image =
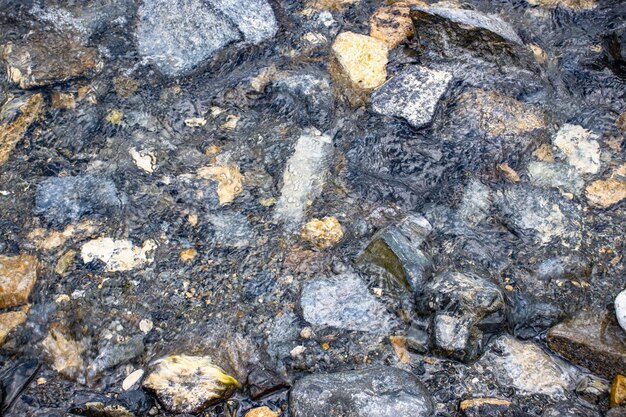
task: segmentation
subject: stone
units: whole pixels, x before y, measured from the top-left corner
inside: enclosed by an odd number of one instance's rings
[[[185,263],[192,261],[197,255],[197,251],[193,248],[189,248],[180,252],[179,257],[182,262]]]
[[[316,248],[323,250],[335,245],[343,238],[343,230],[338,220],[334,217],[325,217],[322,219],[313,219],[304,225],[301,231],[301,237],[302,239],[312,243]]]
[[[140,381],[144,374],[144,370],[140,369],[139,369],[132,372],[123,380],[122,384],[122,388],[125,392],[131,389],[136,386],[139,381]]]
[[[497,170],[501,172],[506,180],[512,183],[515,183],[520,182],[521,179],[518,173],[506,163],[502,163],[497,165]]]
[[[333,10],[340,10],[350,5],[355,4],[360,2],[360,0],[308,0],[306,4],[309,8],[320,10],[330,9]]]
[[[573,387],[574,380],[568,367],[557,361],[532,342],[523,342],[507,335],[499,337],[489,345],[486,353],[475,363],[474,368],[478,370],[490,370],[502,386],[511,386],[525,394],[541,394],[551,396],[562,395]]]
[[[218,185],[217,191],[220,205],[225,205],[232,202],[243,190],[243,176],[240,172],[239,166],[233,164],[229,165],[204,167],[198,170],[198,175],[200,178],[211,179],[217,181]]]
[[[354,87],[365,90],[371,90],[381,85],[385,82],[387,74],[386,69],[388,58],[388,49],[385,43],[378,39],[365,35],[359,34],[352,32],[343,32],[338,35],[333,43],[332,48],[334,55],[337,59],[342,72],[347,77]]]
[[[53,323],[50,328],[47,336],[42,342],[42,346],[45,352],[52,360],[52,365],[55,370],[70,379],[76,379],[84,372],[84,365],[83,354],[85,350],[84,346],[79,342],[73,339],[66,328],[57,323]]]
[[[617,128],[623,132],[626,132],[626,111],[625,111],[621,113],[616,120],[615,124]]]
[[[317,279],[307,282],[303,285],[300,301],[304,319],[315,328],[333,327],[346,330],[368,332],[376,334],[385,334],[390,330],[393,324],[393,319],[382,303],[371,294],[365,284],[357,275],[349,273],[325,279]]]
[[[252,400],[257,400],[265,396],[273,393],[289,386],[286,381],[274,372],[259,366],[257,366],[248,374],[247,384]]]
[[[412,66],[390,80],[372,94],[372,109],[376,112],[384,115],[403,118],[415,128],[419,128],[430,123],[434,116],[439,102],[449,88],[453,75],[444,71],[435,70],[419,66]]]
[[[552,8],[563,7],[571,9],[578,11],[589,10],[595,8],[596,4],[596,0],[528,0],[528,4],[535,5],[547,8]]]
[[[153,393],[167,410],[173,413],[186,413],[195,414],[200,412],[208,407],[229,397],[240,385],[238,381],[212,362],[209,357],[180,355],[170,355],[154,362],[153,369],[142,383],[143,387]]]
[[[33,288],[38,277],[39,263],[36,257],[29,255],[24,254],[17,256],[10,256],[0,255],[0,309],[9,308],[26,304],[29,296]]]
[[[213,226],[215,234],[215,240],[218,245],[229,248],[241,249],[248,247],[251,243],[251,239],[253,236],[253,231],[249,222],[243,214],[239,213],[221,213],[212,215],[207,218],[208,222]]]
[[[410,10],[407,4],[400,3],[389,6],[384,6],[377,9],[370,19],[370,36],[381,40],[387,45],[389,49],[393,49],[413,35],[414,29],[413,22],[410,16]]]
[[[232,43],[242,40],[256,44],[273,37],[278,28],[272,8],[266,0],[210,0],[206,2],[201,0],[145,0],[139,8],[136,35],[139,53],[149,62],[157,66],[159,70],[167,76],[174,76],[187,73],[221,49]]]
[[[143,353],[144,349],[143,335],[136,335],[125,340],[121,341],[116,337],[106,341],[103,344],[99,349],[98,356],[93,360],[89,366],[88,375],[90,378],[94,379],[101,375],[105,370],[110,369],[120,364],[126,363]]]
[[[60,109],[74,109],[76,106],[76,104],[73,93],[65,93],[58,91],[53,91],[51,94],[51,104],[53,108]]]
[[[592,182],[586,187],[585,191],[588,202],[591,206],[599,208],[608,208],[620,202],[626,198],[626,181],[616,178],[607,178],[609,179],[597,180]]]
[[[261,407],[257,407],[250,410],[246,412],[245,417],[279,417],[279,413],[272,410],[268,407],[267,406],[263,406]]]
[[[333,148],[332,138],[312,130],[299,137],[296,143],[294,151],[289,159],[283,172],[281,194],[274,210],[274,219],[287,223],[291,226],[300,226],[303,220],[305,211],[321,193],[326,180],[327,171]]]
[[[474,227],[483,221],[488,217],[492,202],[491,189],[476,179],[472,179],[464,189],[464,192],[461,203],[458,209],[458,215],[469,225]]]
[[[15,99],[9,101],[0,108],[0,166],[7,162],[10,156],[17,144],[24,136],[29,128],[40,116],[44,108],[44,101],[41,93],[37,93],[25,98]],[[16,117],[8,117],[13,113]]]
[[[586,312],[559,324],[550,329],[547,336],[548,346],[553,350],[569,360],[588,369],[597,374],[610,379],[619,374],[626,374],[626,333],[618,324],[613,314],[601,312]]]
[[[607,381],[603,378],[589,374],[582,377],[578,382],[576,388],[576,392],[578,396],[592,404],[598,404],[605,398],[610,390],[610,387]]]
[[[111,272],[122,271],[129,271],[146,265],[154,261],[149,255],[156,247],[156,243],[152,240],[146,240],[141,247],[136,246],[128,239],[115,240],[111,238],[106,237],[92,240],[85,243],[81,249],[81,257],[84,263],[89,263],[96,259],[102,261],[106,266],[107,271]]]
[[[422,384],[412,373],[391,367],[373,367],[360,370],[339,372],[328,374],[314,374],[302,378],[295,383],[290,393],[289,399],[290,411],[294,417],[311,417],[315,416],[338,417],[392,417],[401,416],[424,417],[433,415],[434,409],[432,398]]]
[[[4,313],[0,313],[0,347],[5,342],[7,335],[13,331],[16,328],[25,322],[27,318],[26,311],[12,311]]]
[[[70,34],[51,31],[37,33],[26,38],[22,42],[5,44],[1,51],[3,60],[5,61],[9,80],[23,89],[27,89],[64,82],[80,77],[89,77],[100,71],[103,64],[96,49],[84,46],[74,37]]]
[[[568,165],[560,163],[554,163],[539,161],[530,161],[527,168],[531,183],[537,186],[544,187],[549,187],[562,189],[564,191],[578,196],[584,187],[584,181],[576,169]]]
[[[626,288],[617,295],[614,301],[615,313],[619,324],[624,331],[626,331]]]
[[[564,401],[548,407],[543,411],[542,417],[601,417],[601,414],[596,410],[584,405],[571,402]]]
[[[126,196],[118,190],[114,182],[108,179],[89,175],[82,176],[54,177],[44,179],[37,186],[35,198],[35,214],[42,215],[51,225],[62,226],[69,222],[76,223],[84,216],[107,218],[106,217],[118,215],[126,202]]]
[[[144,150],[138,150],[131,147],[129,150],[129,154],[133,160],[136,166],[145,172],[150,174],[154,172],[154,170],[156,163],[156,158],[153,152],[148,151]]]
[[[610,394],[610,406],[615,407],[621,405],[626,405],[626,377],[623,375],[616,375],[613,380],[611,385]]]
[[[565,157],[568,163],[575,168],[582,174],[595,174],[599,172],[600,168],[600,147],[597,140],[598,136],[578,125],[564,124],[554,136],[553,143]]]
[[[529,415],[521,411],[519,407],[507,400],[496,398],[490,398],[476,398],[462,401],[459,407],[464,417],[482,417],[486,416],[493,417],[529,417]]]
[[[606,412],[605,417],[626,417],[626,407],[616,406],[618,407],[613,407],[609,410]]]

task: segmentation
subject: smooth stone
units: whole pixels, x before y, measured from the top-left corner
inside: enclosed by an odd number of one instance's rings
[[[439,102],[447,91],[452,80],[452,74],[444,71],[433,70],[426,67],[412,66],[402,72],[387,82],[372,94],[372,109],[376,112],[384,115],[403,118],[415,128],[419,128],[430,123],[434,116]]]
[[[106,370],[114,367],[120,364],[126,363],[143,353],[144,349],[143,335],[136,335],[123,342],[118,343],[115,337],[108,341],[99,351],[98,355],[90,365],[89,372],[89,377],[95,378],[101,374]]]
[[[600,168],[600,147],[597,140],[598,136],[586,129],[577,125],[565,124],[559,130],[553,139],[553,143],[565,157],[568,163],[575,168],[582,174],[595,174],[599,172]]]
[[[621,328],[626,332],[626,289],[620,292],[616,297],[614,302],[616,317]]]
[[[491,189],[476,179],[472,179],[464,189],[464,193],[458,211],[459,216],[469,225],[474,227],[483,221],[488,217],[492,201],[492,196]]]
[[[10,256],[0,255],[0,309],[8,308],[23,305],[27,303],[30,294],[38,277],[39,263],[36,257],[29,255],[24,254],[17,256]]]
[[[243,190],[243,176],[240,172],[239,166],[234,164],[229,165],[223,165],[204,167],[199,169],[197,173],[199,178],[211,179],[218,182],[217,192],[220,205],[225,205],[232,202]]]
[[[395,417],[399,416],[428,417],[433,416],[434,410],[432,398],[420,381],[412,373],[391,367],[374,367],[361,370],[339,372],[328,374],[317,374],[306,376],[295,383],[290,393],[289,399],[290,411],[294,417],[312,417],[331,416],[354,417]]]
[[[279,417],[279,413],[272,410],[269,407],[265,406],[261,406],[263,407],[258,407],[251,409],[250,410],[246,412],[245,417]]]
[[[386,45],[383,41],[369,36],[351,32],[343,32],[338,35],[332,45],[332,50],[339,63],[342,71],[354,86],[360,89],[367,90],[373,89],[379,86],[385,82],[387,74],[386,69],[388,58],[388,49]]]
[[[272,393],[289,386],[285,380],[275,373],[262,367],[258,366],[253,369],[249,374],[247,380],[247,385],[252,399],[257,400]]]
[[[612,382],[610,392],[610,403],[611,407],[622,405],[626,405],[626,377],[622,375],[616,375]]]
[[[594,8],[597,4],[596,0],[528,0],[529,4],[553,9],[559,7],[563,7],[579,11],[589,10]]]
[[[0,166],[6,163],[17,144],[24,136],[29,127],[41,116],[45,103],[41,92],[27,97],[9,100],[0,109]]]
[[[355,274],[349,273],[326,279],[317,279],[307,282],[303,286],[300,302],[304,319],[315,327],[321,328],[332,327],[341,329],[379,334],[385,334],[389,332],[394,322],[393,318],[386,310],[383,304],[370,293],[365,283]]]

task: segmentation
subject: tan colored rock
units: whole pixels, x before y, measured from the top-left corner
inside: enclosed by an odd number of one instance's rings
[[[62,109],[75,109],[76,105],[73,93],[65,93],[58,91],[53,91],[51,94],[51,104],[53,108]]]
[[[541,161],[550,162],[555,162],[554,154],[553,153],[550,145],[548,144],[542,144],[533,152],[533,156],[539,160]]]
[[[43,109],[44,105],[42,94],[38,93],[29,97],[24,104],[19,105],[19,111],[20,115],[14,120],[0,124],[0,166],[7,162],[9,156],[17,144],[23,137],[29,127],[34,121],[38,119]],[[0,110],[0,117],[6,108],[13,103],[10,101]]]
[[[622,375],[616,375],[611,385],[610,396],[610,403],[611,407],[622,405],[626,405],[626,377]]]
[[[373,89],[383,84],[386,80],[386,67],[388,60],[388,49],[386,44],[381,40],[365,35],[349,32],[343,32],[336,37],[332,47],[333,52],[338,61],[342,73],[348,78],[352,85],[360,89],[368,90]]]
[[[405,3],[398,3],[391,6],[385,6],[378,9],[372,16],[370,20],[370,36],[383,41],[391,50],[406,40],[413,35],[414,27],[413,22],[410,16],[410,8]]]
[[[272,410],[268,407],[266,406],[262,406],[264,407],[257,407],[246,412],[245,417],[278,417],[279,413]]]
[[[597,135],[579,125],[564,124],[554,136],[553,143],[563,155],[567,158],[567,162],[581,173],[586,174],[595,174],[599,172],[601,165],[600,157],[601,153]]]
[[[542,64],[546,62],[548,57],[546,53],[539,45],[535,44],[529,44],[529,48],[530,48],[535,58],[538,63]]]
[[[119,75],[113,79],[113,85],[116,93],[119,97],[126,98],[130,97],[135,94],[139,86],[138,81],[130,77]]]
[[[569,8],[575,10],[588,10],[594,8],[596,5],[596,0],[528,0],[528,4],[535,5],[547,8],[555,8],[559,6]]]
[[[193,248],[189,248],[180,252],[180,260],[185,263],[193,260],[197,255],[197,251]]]
[[[27,314],[28,308],[25,308],[26,311],[22,310],[18,311],[13,311],[0,314],[0,347],[4,342],[7,335],[17,327],[25,322],[27,318]]]
[[[8,308],[25,304],[28,302],[28,298],[34,286],[37,279],[39,264],[38,260],[33,256],[23,254],[18,256],[8,256],[0,255],[0,309]]]
[[[621,201],[626,198],[626,181],[615,178],[610,178],[603,180],[596,180],[586,187],[586,194],[590,205],[601,208],[607,208]]]
[[[42,345],[46,353],[52,360],[54,369],[61,374],[69,378],[74,379],[78,377],[84,370],[84,362],[82,356],[84,351],[84,347],[70,336],[68,331],[58,323],[55,323],[50,327],[48,336],[43,340]]]
[[[53,271],[59,275],[64,276],[65,274],[74,263],[77,251],[70,249],[63,254],[58,260]]]
[[[218,187],[217,191],[220,205],[224,205],[233,201],[237,195],[243,191],[242,183],[244,178],[236,164],[229,165],[205,167],[198,170],[198,175],[200,178],[211,179],[218,182]]]
[[[157,361],[154,365],[154,369],[143,382],[144,387],[155,394],[166,409],[174,413],[186,413],[195,414],[200,412],[209,406],[229,397],[240,385],[236,379],[227,374],[207,357],[179,355],[171,355]]]
[[[83,262],[88,263],[96,259],[100,260],[106,264],[107,271],[111,272],[120,271],[128,271],[143,266],[152,262],[153,260],[149,255],[157,246],[153,240],[148,240],[143,243],[142,247],[134,246],[132,242],[126,239],[118,240],[114,240],[111,238],[99,238],[90,241],[84,244],[81,249],[81,255]]]
[[[350,5],[358,3],[361,0],[308,0],[306,3],[306,9],[325,10],[340,10]]]
[[[618,129],[619,129],[623,132],[626,132],[626,111],[623,111],[618,117],[616,121],[616,125]]]
[[[320,249],[325,249],[338,243],[343,238],[343,230],[338,220],[334,217],[326,217],[322,219],[313,219],[303,226],[301,232],[301,238],[310,242]]]
[[[397,357],[398,357],[399,361],[403,363],[409,363],[411,359],[409,352],[406,346],[406,341],[405,337],[401,336],[390,336],[390,341]]]
[[[506,163],[502,163],[497,166],[498,170],[503,174],[507,181],[515,183],[520,181],[521,180],[519,174],[507,164]]]
[[[492,405],[507,406],[511,405],[511,402],[506,400],[495,398],[475,398],[477,399],[472,399],[461,401],[460,406],[461,410],[465,410],[486,405]]]

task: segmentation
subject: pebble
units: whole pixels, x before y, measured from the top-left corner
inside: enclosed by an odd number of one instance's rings
[[[599,172],[600,168],[600,147],[597,140],[598,136],[578,125],[564,124],[556,134],[553,140],[553,144],[563,153],[568,163],[574,167],[582,174],[595,174]]]
[[[626,377],[623,375],[616,375],[613,380],[611,385],[610,394],[610,403],[611,407],[615,407],[621,405],[626,405]]]
[[[483,417],[487,416],[492,417],[526,417],[527,415],[520,410],[516,405],[507,400],[496,398],[483,397],[465,400],[460,403],[459,407],[462,413],[463,417]]]
[[[153,328],[153,323],[151,320],[147,319],[142,319],[139,324],[139,327],[141,331],[145,334],[149,333]]]
[[[279,417],[279,413],[272,410],[268,407],[267,406],[263,406],[261,407],[257,407],[246,412],[245,417]]]
[[[24,305],[28,302],[28,299],[38,277],[39,263],[36,257],[25,254],[17,256],[10,256],[0,255],[0,309],[2,309]]]
[[[12,110],[20,115],[11,120],[6,120],[0,119],[0,166],[7,162],[10,155],[19,141],[23,138],[28,129],[40,116],[44,108],[44,101],[41,92],[27,97],[26,99],[14,99],[6,103],[0,108],[1,112],[0,115],[10,114]]]
[[[337,36],[332,46],[332,50],[339,63],[342,71],[354,86],[360,89],[367,90],[376,88],[385,82],[387,76],[386,67],[388,59],[388,49],[385,43],[378,39],[365,35],[359,34],[352,32],[343,32]]]
[[[323,250],[335,245],[343,238],[343,230],[341,225],[335,217],[325,217],[322,219],[313,219],[303,226],[300,234],[302,239],[310,242],[319,249]]]
[[[154,368],[142,383],[143,387],[154,393],[166,409],[173,413],[185,413],[196,414],[208,407],[227,398],[240,386],[239,382],[213,363],[209,357],[178,355],[171,355],[158,360],[153,364]]]
[[[150,174],[154,172],[154,167],[156,162],[156,158],[153,152],[148,151],[144,150],[139,150],[139,151],[134,148],[130,148],[129,153],[135,163],[137,167]]]
[[[197,255],[197,251],[193,248],[189,248],[180,252],[179,256],[181,261],[185,263],[192,261]]]
[[[127,376],[122,383],[122,390],[127,391],[136,386],[136,385],[143,376],[145,372],[141,369],[139,369],[134,371]]]
[[[618,322],[621,328],[626,332],[626,288],[617,295],[614,301],[615,311]]]
[[[615,178],[609,178],[591,182],[585,189],[586,196],[588,201],[591,206],[599,208],[608,208],[620,202],[626,198],[626,181]]]
[[[52,365],[55,370],[70,379],[76,379],[84,372],[84,361],[82,356],[85,350],[83,345],[72,338],[67,329],[58,323],[53,323],[50,328],[48,335],[42,342],[42,346],[47,355],[52,359]]]
[[[142,247],[134,246],[130,240],[126,239],[116,240],[107,237],[92,240],[85,243],[81,249],[81,256],[84,263],[88,263],[96,259],[102,261],[106,266],[107,271],[113,272],[118,271],[129,271],[143,266],[152,262],[153,260],[149,255],[157,246],[155,241],[151,240],[147,240],[143,243]]]

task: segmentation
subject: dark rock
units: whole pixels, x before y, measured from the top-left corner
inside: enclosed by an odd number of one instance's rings
[[[35,202],[35,214],[42,215],[47,221],[56,226],[60,226],[68,222],[74,223],[86,215],[98,217],[104,217],[113,216],[119,213],[126,200],[125,196],[119,192],[114,182],[110,180],[89,175],[84,176],[47,178],[38,184]]]
[[[551,406],[544,410],[542,417],[600,417],[601,415],[598,411],[586,406],[579,404],[567,402],[562,402],[555,405]]]
[[[610,379],[617,374],[626,374],[626,333],[619,326],[613,314],[609,312],[587,312],[555,326],[548,331],[548,347],[575,363],[585,367],[593,372]]]
[[[124,391],[119,394],[117,398],[120,403],[130,411],[138,415],[145,415],[154,404],[154,401],[151,396],[147,394],[144,390],[139,389],[135,390]]]
[[[530,415],[525,413],[516,405],[507,400],[495,398],[475,398],[477,399],[465,400],[460,403],[460,407],[463,417],[483,417],[487,416],[492,417],[529,417]]]
[[[509,299],[511,307],[508,311],[507,317],[512,333],[517,337],[524,339],[529,339],[534,337],[556,324],[562,317],[562,311],[558,306],[552,303],[537,301],[531,296],[527,294],[519,292],[515,292],[509,295]]]
[[[39,361],[35,359],[22,359],[9,365],[0,371],[0,390],[3,398],[0,412],[6,411],[34,377],[39,369],[40,365]]]
[[[430,331],[431,325],[430,318],[422,318],[412,322],[405,337],[406,347],[411,351],[423,354],[429,351],[430,347]]]
[[[431,397],[419,380],[412,374],[396,368],[386,367],[375,367],[362,370],[341,372],[330,374],[311,375],[298,380],[294,385],[290,393],[289,403],[291,412],[294,417],[314,417],[318,416],[333,417],[387,417],[406,416],[423,417],[432,416],[434,409]]]
[[[626,407],[625,407],[617,406],[619,407],[614,407],[609,410],[605,415],[605,417],[626,417]]]
[[[255,367],[248,376],[247,385],[250,392],[250,395],[253,400],[257,400],[274,392],[289,386],[285,380],[275,373],[270,370],[265,369],[261,367]]]
[[[136,335],[121,343],[117,343],[114,337],[110,340],[101,348],[99,353],[90,366],[89,375],[92,378],[97,376],[107,369],[114,367],[120,364],[126,363],[142,353],[144,349],[143,335]]]
[[[584,375],[578,382],[576,388],[576,393],[583,399],[592,404],[598,404],[602,399],[607,397],[607,393],[609,390],[609,384],[605,379],[590,375]]]

